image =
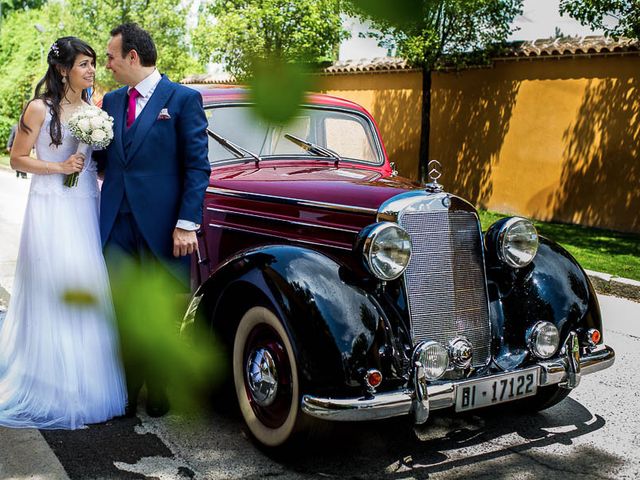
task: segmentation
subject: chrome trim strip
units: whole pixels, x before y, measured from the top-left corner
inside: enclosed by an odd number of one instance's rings
[[[329,421],[367,421],[388,418],[411,413],[415,395],[412,391],[405,389],[398,391],[378,394],[371,398],[345,398],[339,399],[318,397],[310,395],[303,395],[301,402],[302,411],[311,416]],[[478,379],[466,379],[459,382],[450,382],[431,385],[427,387],[429,410],[436,410],[455,406],[455,392],[458,385]],[[567,378],[569,368],[564,357],[551,361],[547,361],[536,363],[540,372],[539,387],[561,383]],[[582,374],[590,374],[609,367],[615,362],[615,352],[609,346],[605,346],[600,350],[588,353],[580,358],[580,368]],[[518,371],[518,370],[503,372],[492,376],[497,376]],[[525,371],[537,367],[535,365],[521,370]]]
[[[388,221],[398,223],[400,214],[413,203],[421,200],[429,202],[421,204],[428,210],[461,210],[473,212],[477,214],[477,211],[473,205],[467,201],[461,198],[451,194],[443,192],[439,193],[429,193],[424,190],[413,190],[392,197],[382,203],[377,212],[377,221]],[[447,207],[443,206],[440,201],[448,197],[451,201],[451,206]]]
[[[372,398],[354,398],[340,399],[324,398],[308,395],[304,395],[301,401],[302,411],[311,416],[322,419],[335,421],[378,420],[407,414],[411,411],[412,399],[412,393],[408,390],[403,391],[379,394]]]
[[[207,193],[236,198],[242,198],[250,200],[267,202],[324,209],[353,213],[372,215],[377,215],[377,210],[372,208],[349,206],[347,205],[316,201],[270,195],[256,193],[242,192],[216,187],[208,187],[206,191]]]
[[[311,223],[285,219],[277,217],[255,214],[239,211],[210,207],[206,207],[207,211],[244,216],[263,219],[269,221],[274,221],[307,227],[313,227],[346,233],[352,234],[356,234],[360,232],[360,230],[354,229],[347,229],[343,228]]]
[[[241,228],[220,224],[210,223],[207,225],[211,228],[218,228],[231,230],[246,233],[251,233],[256,235],[260,235],[270,237],[295,243],[300,243],[323,247],[334,248],[348,251],[352,251],[352,247],[347,247],[336,245],[316,242],[305,240],[297,239],[293,239],[274,234],[264,232]]]

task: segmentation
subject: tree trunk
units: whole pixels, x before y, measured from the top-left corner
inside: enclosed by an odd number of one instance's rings
[[[430,161],[429,152],[430,119],[431,101],[431,87],[432,81],[431,70],[423,67],[422,74],[422,102],[421,129],[420,146],[418,168],[418,177],[420,181],[424,183],[427,179],[428,169],[427,171],[428,162]]]

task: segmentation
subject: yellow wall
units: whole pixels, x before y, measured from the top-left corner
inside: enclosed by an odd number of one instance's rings
[[[440,160],[444,167],[441,181],[449,191],[459,194],[484,208],[547,220],[555,220],[640,233],[640,56],[606,56],[498,62],[491,68],[435,73],[433,77],[430,146],[430,157]],[[420,114],[420,73],[357,74],[323,77],[326,92],[359,102],[372,113],[378,122],[391,160],[396,161],[402,175],[416,179],[418,158]]]

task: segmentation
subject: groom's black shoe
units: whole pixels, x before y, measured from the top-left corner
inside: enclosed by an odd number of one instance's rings
[[[147,414],[151,417],[160,417],[165,415],[169,411],[170,407],[169,401],[164,390],[159,392],[149,392],[146,405],[146,410]]]

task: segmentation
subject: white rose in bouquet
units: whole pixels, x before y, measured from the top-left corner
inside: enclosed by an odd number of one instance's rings
[[[77,124],[78,128],[84,132],[90,131],[92,127],[91,126],[91,122],[90,118],[83,118],[79,120]]]
[[[78,146],[77,153],[82,153],[86,155],[90,147],[96,147],[103,148],[107,146],[113,138],[113,118],[96,106],[86,105],[77,110],[72,116],[68,122],[69,128],[73,136],[80,141]],[[69,187],[77,186],[79,174],[75,173],[66,176],[64,184]]]
[[[95,116],[89,119],[91,128],[100,130],[104,122],[104,119],[100,116]]]
[[[94,142],[99,143],[103,141],[106,137],[106,135],[107,135],[105,131],[101,129],[97,129],[92,132],[91,137]]]

